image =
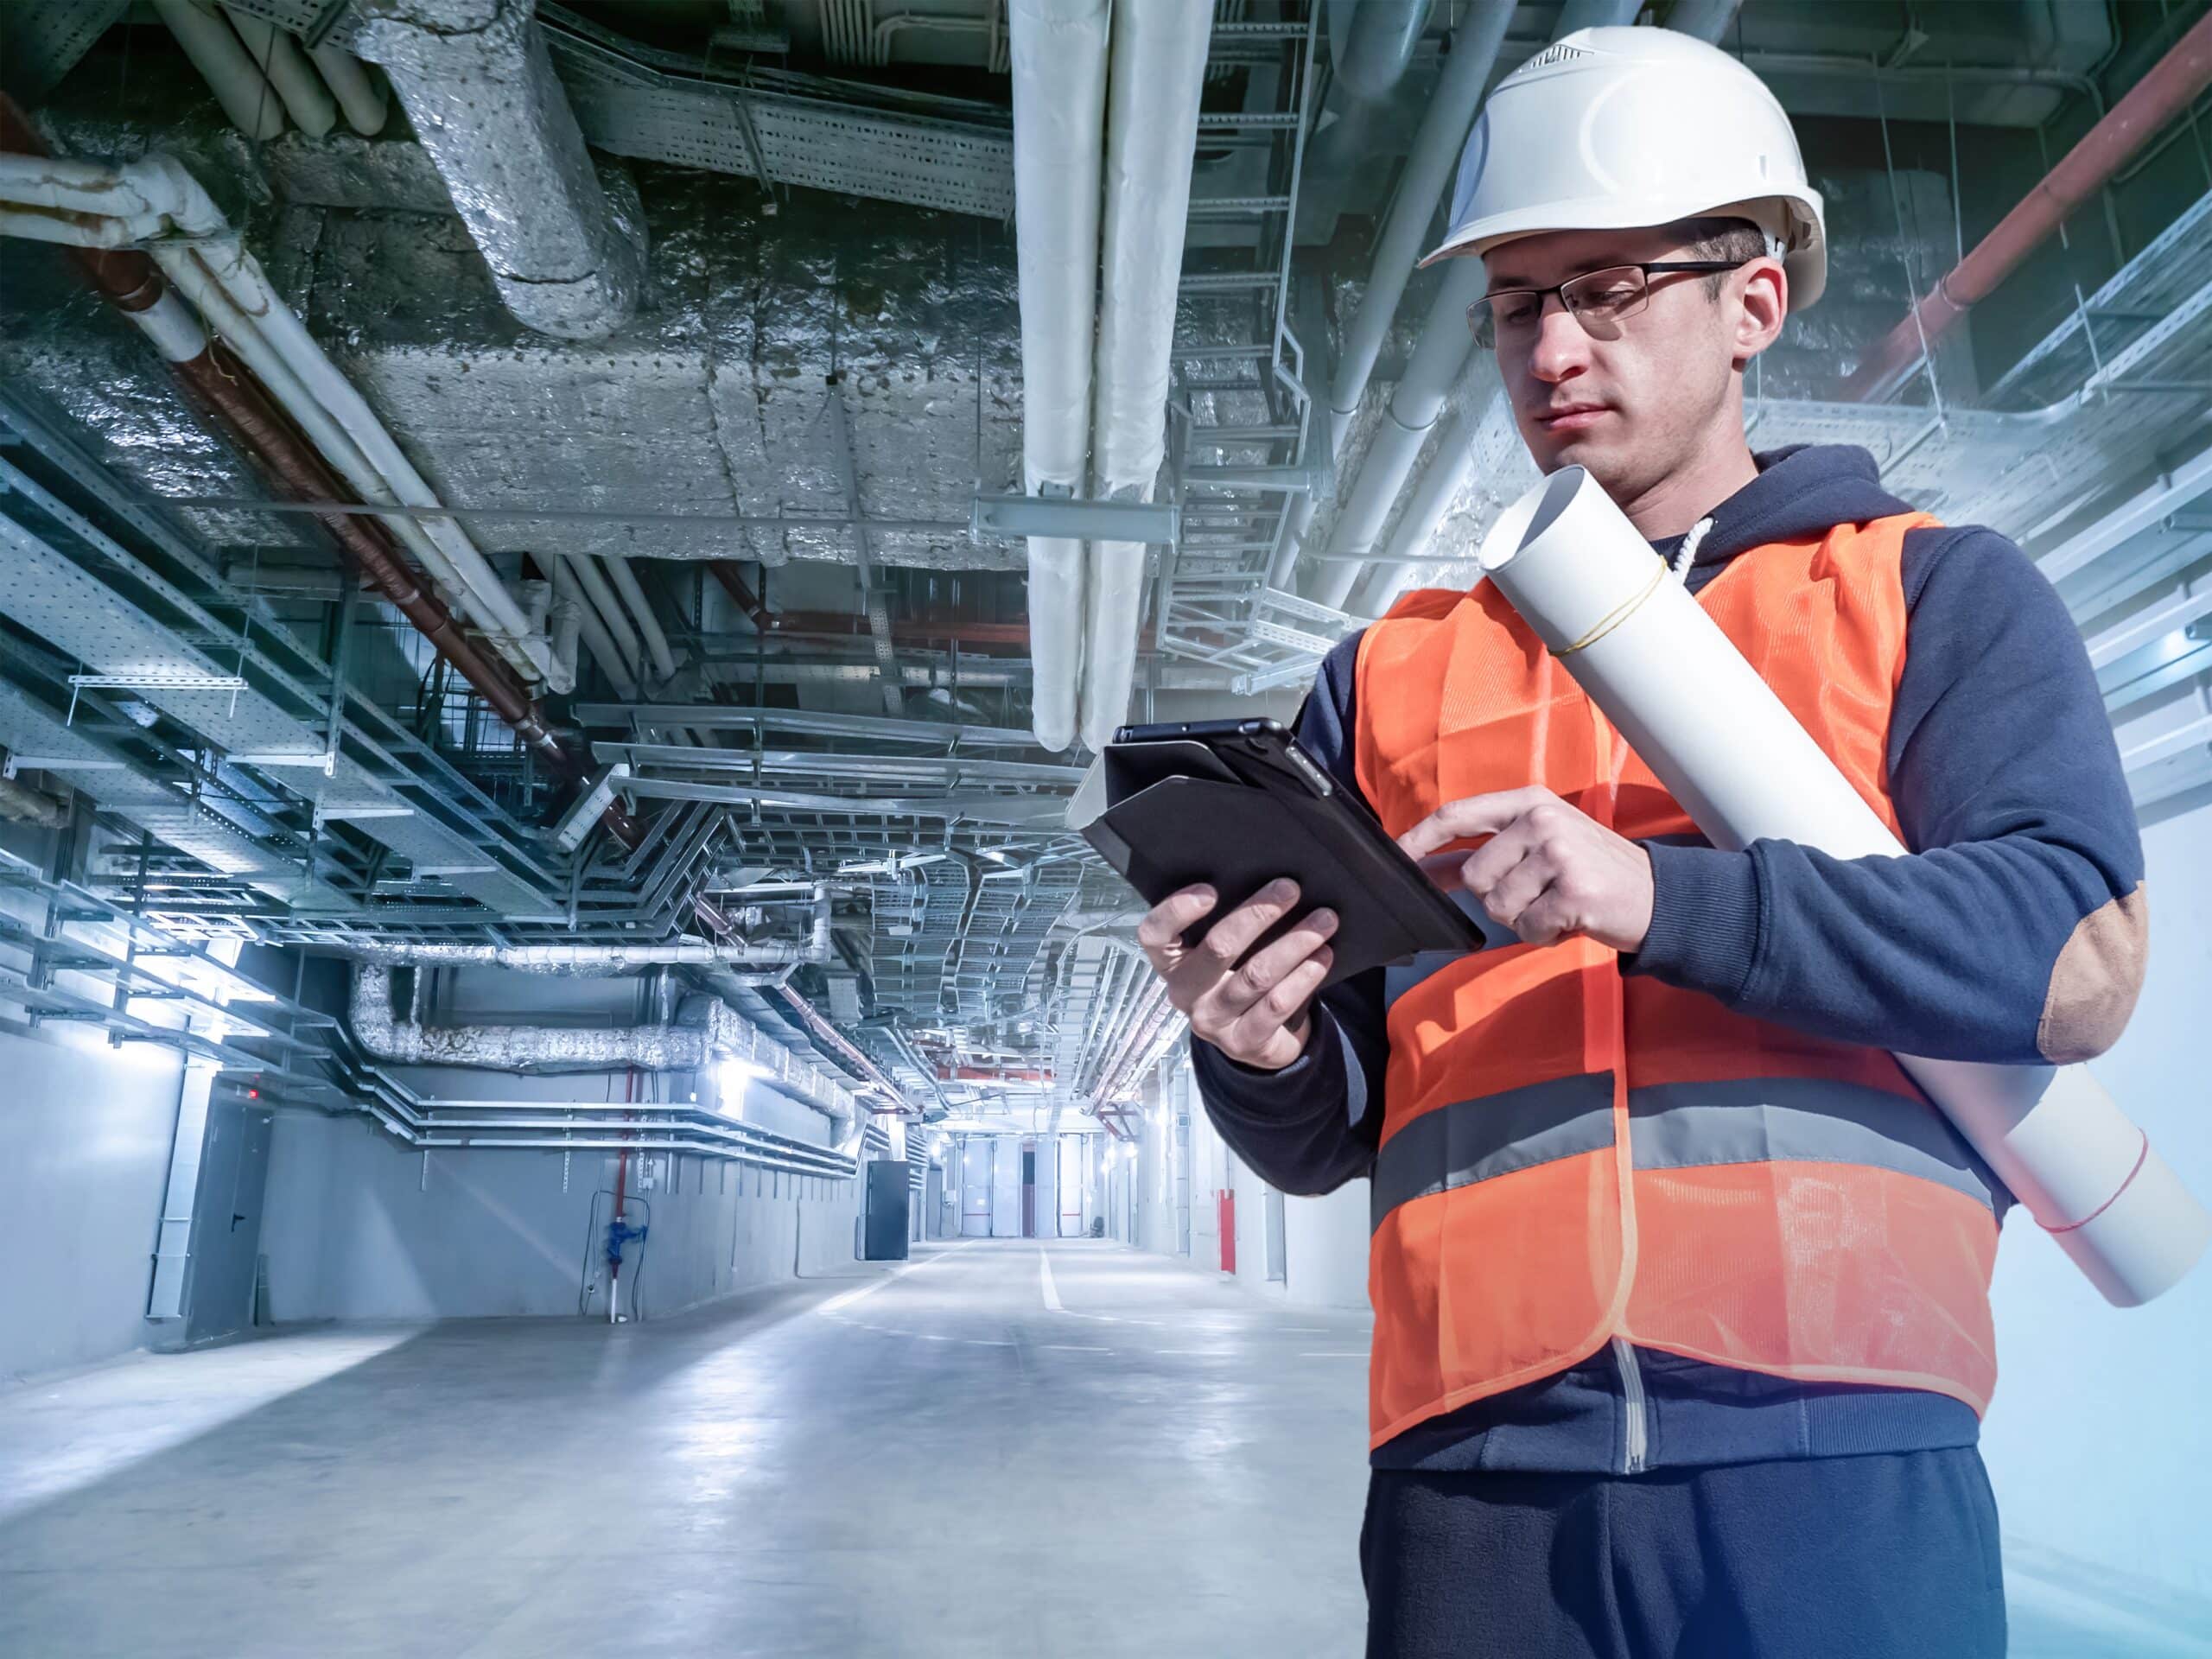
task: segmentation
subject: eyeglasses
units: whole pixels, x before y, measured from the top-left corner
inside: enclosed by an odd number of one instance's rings
[[[1504,289],[1487,295],[1471,304],[1466,314],[1469,327],[1480,346],[1492,348],[1501,337],[1510,340],[1531,334],[1540,325],[1547,297],[1557,294],[1563,307],[1594,340],[1618,339],[1618,323],[1642,310],[1649,300],[1650,276],[1687,273],[1713,274],[1740,269],[1751,260],[1682,260],[1620,265],[1584,273],[1553,287]]]

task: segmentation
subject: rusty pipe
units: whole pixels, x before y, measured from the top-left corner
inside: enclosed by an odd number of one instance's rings
[[[1868,401],[1895,391],[1932,345],[1952,328],[1974,304],[1985,298],[2158,131],[2183,112],[2212,81],[2212,14],[2191,28],[1966,257],[1920,299],[1906,318],[1871,350],[1843,389],[1846,397]]]

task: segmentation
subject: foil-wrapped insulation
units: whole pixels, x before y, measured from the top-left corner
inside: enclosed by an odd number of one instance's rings
[[[743,1062],[753,1077],[848,1127],[866,1121],[866,1110],[851,1089],[824,1070],[771,1039],[721,1000],[697,999],[676,1020],[610,1028],[474,1025],[446,1027],[400,1020],[394,1013],[391,970],[365,963],[353,969],[347,1020],[355,1042],[374,1060],[381,1064],[465,1067],[539,1075],[626,1070],[696,1071],[726,1061]]]
[[[490,270],[506,308],[525,327],[561,339],[601,340],[628,320],[638,308],[645,280],[645,252],[604,191],[539,31],[533,27],[534,0],[363,0],[352,43],[361,55],[383,67]]]
[[[546,944],[518,946],[358,938],[334,948],[337,954],[358,963],[386,966],[497,967],[524,973],[581,977],[616,976],[656,966],[724,966],[741,970],[771,969],[828,961],[830,954],[818,931],[803,939],[718,942],[684,940],[659,944]]]

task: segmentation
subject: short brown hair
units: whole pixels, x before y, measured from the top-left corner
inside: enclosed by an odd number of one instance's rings
[[[1758,226],[1748,219],[1724,217],[1685,219],[1670,227],[1699,258],[1745,262],[1769,253],[1768,235]],[[1710,297],[1718,300],[1726,272],[1708,274],[1701,279]]]

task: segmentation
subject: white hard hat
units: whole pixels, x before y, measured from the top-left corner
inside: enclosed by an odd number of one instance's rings
[[[1826,283],[1822,199],[1809,187],[1789,119],[1758,76],[1720,49],[1682,34],[1653,27],[1605,27],[1574,30],[1538,54],[1497,85],[1470,135],[1459,169],[1446,239],[1422,264],[1452,255],[1476,255],[1515,238],[1554,231],[1624,229],[1665,225],[1692,217],[1742,218],[1760,226],[1785,264],[1793,310],[1813,304]]]

